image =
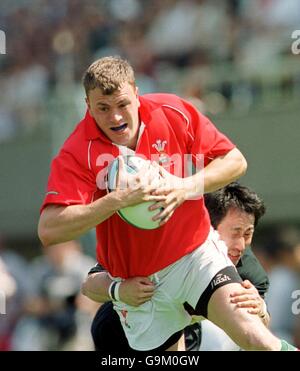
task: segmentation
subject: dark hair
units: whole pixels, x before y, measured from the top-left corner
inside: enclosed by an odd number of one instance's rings
[[[233,182],[217,191],[211,193],[205,194],[204,198],[206,206],[210,215],[212,226],[216,229],[226,215],[229,209],[236,208],[247,213],[254,215],[255,220],[254,225],[256,226],[260,218],[265,214],[266,208],[263,201],[259,197],[256,193],[245,186],[240,185],[238,182]]]
[[[104,95],[109,95],[113,93],[120,88],[123,84],[127,82],[134,86],[135,86],[135,78],[133,69],[129,63],[121,58],[117,56],[115,57],[105,57],[97,60],[89,66],[84,74],[83,79],[83,83],[87,97],[90,90],[92,90],[96,88],[100,88]]]

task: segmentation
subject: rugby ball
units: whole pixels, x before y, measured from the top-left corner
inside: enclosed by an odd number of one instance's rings
[[[139,204],[120,209],[117,213],[123,220],[132,225],[138,228],[150,230],[155,229],[159,227],[159,221],[152,221],[153,216],[157,215],[159,211],[158,209],[151,211],[148,208],[155,203],[152,201],[147,201]],[[125,165],[125,171],[129,174],[134,174],[138,172],[141,168],[147,164],[151,166],[150,162],[140,157],[132,155],[124,156],[123,157]],[[111,192],[116,189],[118,176],[119,166],[119,158],[116,158],[110,165],[108,169],[107,178],[107,191]]]

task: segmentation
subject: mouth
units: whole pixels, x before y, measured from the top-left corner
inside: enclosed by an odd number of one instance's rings
[[[228,254],[228,255],[231,260],[236,262],[237,261],[241,258],[241,255],[234,256],[230,254]]]
[[[129,126],[127,125],[129,124],[125,123],[119,126],[113,127],[112,127],[109,129],[115,132],[119,132],[119,133],[125,130],[127,130],[125,129]]]

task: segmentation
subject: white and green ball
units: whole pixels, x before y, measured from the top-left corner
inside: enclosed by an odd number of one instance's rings
[[[160,211],[157,209],[150,212],[149,207],[155,203],[152,201],[147,201],[131,206],[126,207],[119,210],[118,211],[119,216],[125,221],[130,224],[138,228],[150,230],[155,229],[159,227],[159,221],[153,221],[152,218]],[[144,166],[147,161],[140,157],[132,155],[124,156],[123,157],[125,165],[125,170],[130,174],[135,174]],[[107,191],[110,192],[116,189],[119,167],[119,158],[116,158],[111,164],[108,169],[107,180]]]

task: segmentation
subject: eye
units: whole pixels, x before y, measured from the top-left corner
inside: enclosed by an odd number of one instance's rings
[[[108,110],[108,107],[99,107],[99,110],[102,112],[108,112],[109,108]]]

